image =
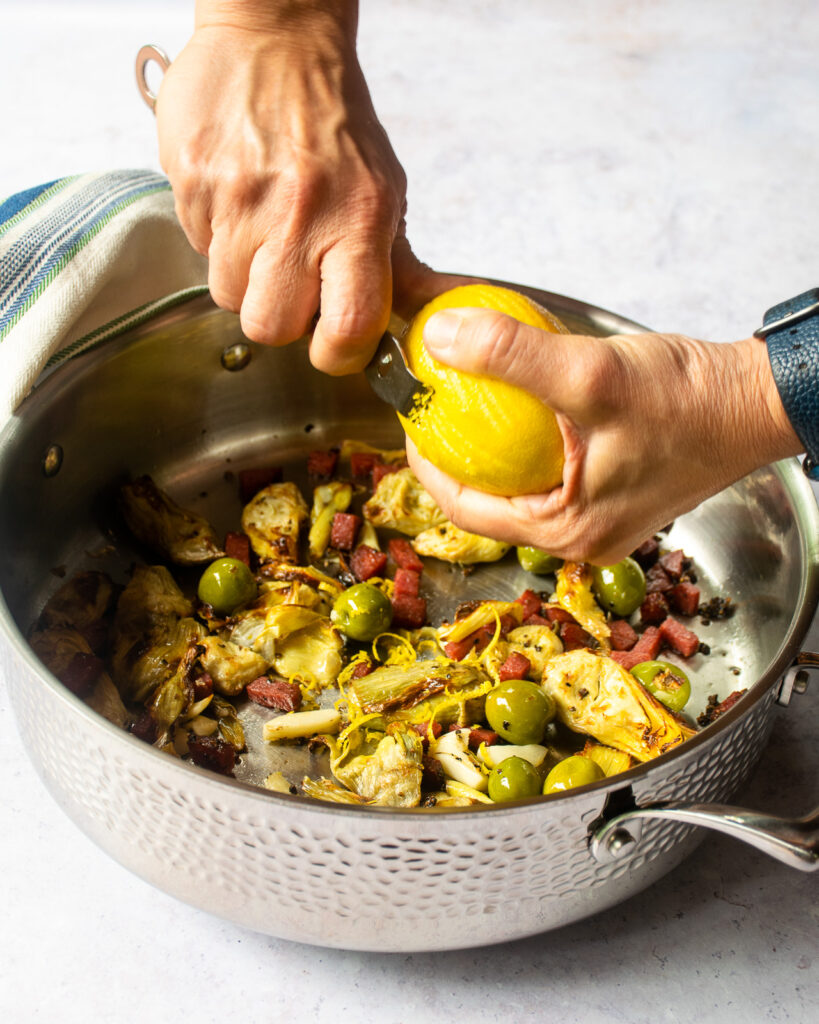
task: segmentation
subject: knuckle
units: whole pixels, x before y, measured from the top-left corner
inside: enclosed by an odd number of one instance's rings
[[[514,363],[518,346],[521,339],[521,324],[513,318],[499,313],[488,313],[481,316],[475,352],[479,371],[486,372],[496,371],[500,368],[506,368]]]

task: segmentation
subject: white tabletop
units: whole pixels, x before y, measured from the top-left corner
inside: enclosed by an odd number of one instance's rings
[[[507,0],[362,0],[360,51],[376,106],[409,177],[409,235],[420,256],[440,269],[494,276],[586,299],[652,326],[712,340],[745,338],[768,306],[819,283],[819,8],[809,0]],[[7,669],[0,691],[0,1019],[7,1022],[180,1021],[440,1020],[601,1022],[812,1021],[819,1001],[817,877],[795,872],[734,841],[712,836],[666,880],[597,918],[540,937],[486,950],[400,957],[313,949],[243,931],[175,901],[132,876],[92,845],[57,808],[30,766],[15,730],[5,688],[16,684]],[[193,0],[14,3],[0,0],[0,196],[71,172],[157,165],[152,118],[135,91],[132,67],[138,45],[154,41],[176,54],[187,37]],[[741,802],[768,812],[802,814],[816,803],[818,685],[776,712],[773,737]],[[816,622],[804,646],[819,651]]]

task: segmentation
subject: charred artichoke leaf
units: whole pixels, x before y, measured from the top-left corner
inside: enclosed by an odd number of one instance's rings
[[[318,560],[324,553],[330,541],[333,519],[336,513],[345,512],[352,501],[352,485],[346,482],[331,481],[315,487],[311,515],[311,525],[308,537],[308,547],[311,560]]]
[[[349,804],[367,804],[367,800],[332,781],[325,778],[315,779],[305,777],[302,782],[302,790],[305,795],[315,799],[331,802]]]
[[[439,643],[457,642],[464,639],[477,630],[487,626],[494,627],[502,616],[511,616],[519,625],[522,621],[523,615],[522,605],[515,601],[511,602],[492,600],[482,602],[464,617],[456,620],[452,623],[444,623],[437,631]]]
[[[413,542],[413,547],[418,554],[437,558],[444,561],[465,565],[494,562],[502,558],[508,552],[510,545],[505,543],[465,531],[448,521],[418,533]]]
[[[93,652],[85,636],[75,629],[53,627],[35,631],[29,638],[30,645],[39,658],[56,677],[62,681],[64,675],[69,669],[74,658],[78,654],[93,656]],[[85,703],[114,724],[122,728],[126,725],[129,716],[118,691],[107,672],[101,670],[90,693],[84,699]]]
[[[205,636],[204,627],[193,618],[193,605],[182,593],[168,570],[163,566],[136,565],[130,581],[119,597],[112,630],[112,650],[111,665],[113,678],[121,694],[127,699],[141,702],[174,672],[192,640]]]
[[[430,528],[446,522],[446,518],[433,499],[424,489],[412,471],[409,467],[387,474],[379,481],[371,498],[364,504],[363,511],[365,519],[375,526],[391,528],[413,537]]]
[[[174,563],[182,565],[193,565],[211,561],[225,554],[213,528],[204,518],[179,506],[163,491],[158,487],[150,476],[145,475],[122,487],[120,493],[120,505],[127,526],[138,540]]]
[[[607,777],[619,774],[628,770],[633,764],[632,757],[623,751],[587,740],[581,754],[596,762],[600,766]]]
[[[592,590],[592,569],[588,563],[566,562],[556,571],[556,587],[554,599],[563,609],[571,614],[580,625],[598,641],[602,650],[606,651],[610,650],[610,630],[605,614],[595,600]]]
[[[436,694],[459,691],[484,682],[486,678],[475,666],[451,662],[447,659],[434,658],[418,660],[408,665],[383,665],[365,676],[349,681],[348,696],[361,713],[393,713],[401,709],[409,709]]]
[[[298,487],[291,482],[273,483],[259,492],[244,508],[242,515],[242,528],[249,538],[254,551],[262,561],[297,563],[298,543],[301,527],[308,517],[308,508]]]
[[[209,705],[216,719],[220,736],[238,752],[245,750],[245,735],[235,707],[231,702],[215,695]]]
[[[82,571],[75,574],[50,597],[42,611],[37,624],[37,629],[70,628],[82,633],[94,647],[95,631],[114,604],[114,584],[106,573],[98,571]]]
[[[202,649],[199,657],[202,667],[212,678],[215,691],[227,696],[234,696],[240,693],[246,685],[266,672],[270,663],[262,656],[248,648],[235,643],[229,638],[217,635],[209,635],[199,640],[199,645]]]
[[[542,684],[544,691],[555,700],[558,717],[572,730],[589,735],[602,744],[623,751],[641,762],[657,757],[695,735],[695,731],[670,712],[641,685],[632,674],[610,658],[581,648],[556,656],[547,665]]]
[[[533,681],[540,682],[547,664],[554,657],[563,652],[563,645],[559,637],[549,626],[536,624],[519,626],[513,629],[507,634],[507,641],[510,651],[516,651],[528,659],[530,663],[530,670],[526,675]]]
[[[343,643],[339,634],[327,618],[317,617],[312,623],[288,635],[276,643],[276,652],[274,663],[277,673],[287,679],[299,679],[313,684],[322,689],[335,683],[342,668],[341,654]]]
[[[415,731],[394,723],[377,745],[374,753],[355,756],[343,763],[333,765],[333,773],[340,782],[369,803],[380,805],[412,807],[420,804],[423,748],[421,738]]]

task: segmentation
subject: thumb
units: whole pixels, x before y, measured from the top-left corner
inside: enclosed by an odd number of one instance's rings
[[[523,388],[539,397],[553,408],[559,408],[560,397],[571,389],[571,380],[577,371],[578,356],[584,342],[593,340],[571,335],[558,334],[523,324],[511,317],[491,310],[467,308],[456,308],[433,314],[424,326],[423,339],[430,356],[445,364],[461,370],[498,378]]]

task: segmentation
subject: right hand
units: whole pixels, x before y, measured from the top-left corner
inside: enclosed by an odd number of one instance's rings
[[[156,107],[161,161],[173,187],[178,217],[194,249],[209,257],[209,288],[216,304],[239,313],[243,331],[251,340],[274,345],[285,344],[306,334],[321,308],[309,351],[315,367],[336,374],[358,371],[367,363],[386,327],[392,305],[408,312],[448,285],[416,260],[404,236],[406,177],[375,114],[354,49],[355,4],[302,4],[295,14],[284,4],[244,4],[241,11],[201,2],[195,34],[164,76]]]
[[[433,357],[450,366],[502,379],[530,391],[555,411],[563,438],[565,460],[562,485],[545,494],[500,497],[464,487],[421,458],[411,442],[406,445],[411,466],[446,516],[466,530],[516,544],[533,546],[565,559],[612,565],[656,530],[755,468],[803,450],[780,402],[764,344],[753,338],[730,344],[705,343],[678,335],[640,334],[601,338],[548,333],[487,310],[461,309],[434,314],[424,326],[424,343]],[[514,459],[514,438],[510,438],[509,456]]]

